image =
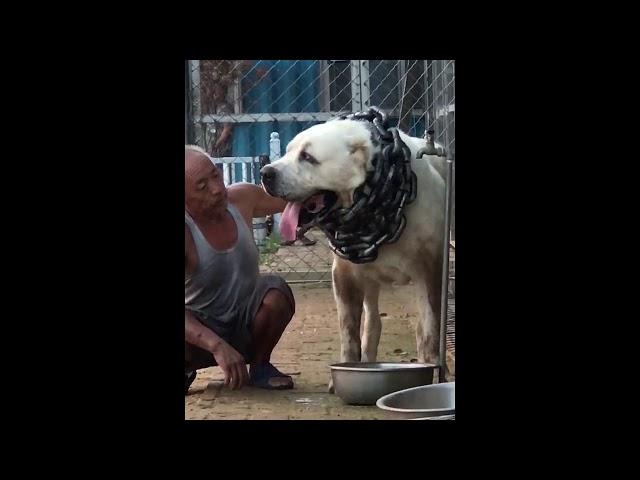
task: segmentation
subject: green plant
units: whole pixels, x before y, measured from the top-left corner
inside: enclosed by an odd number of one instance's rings
[[[272,234],[266,237],[264,245],[260,249],[260,264],[262,265],[266,263],[269,256],[274,254],[278,251],[280,247],[280,242],[281,240],[278,232],[273,231]]]

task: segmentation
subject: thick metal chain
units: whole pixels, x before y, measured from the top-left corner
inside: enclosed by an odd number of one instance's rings
[[[415,200],[417,192],[417,177],[411,169],[411,151],[401,139],[397,128],[388,128],[388,117],[384,112],[374,106],[366,112],[360,112],[339,118],[372,122],[382,150],[373,157],[372,162],[375,169],[368,173],[364,183],[355,190],[352,207],[322,211],[317,215],[315,225],[326,234],[334,252],[341,257],[357,264],[371,262],[377,258],[379,246],[396,242],[400,237],[406,225],[406,219],[403,211],[405,206],[410,204]]]

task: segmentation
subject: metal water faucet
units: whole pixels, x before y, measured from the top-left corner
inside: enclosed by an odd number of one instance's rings
[[[424,138],[428,144],[419,150],[416,154],[416,158],[420,158],[424,155],[429,155],[446,156],[444,149],[439,147],[437,148],[435,147],[434,138],[434,129],[430,129],[425,131]]]

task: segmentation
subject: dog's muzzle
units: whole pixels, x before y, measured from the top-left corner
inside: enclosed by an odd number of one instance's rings
[[[277,175],[277,171],[270,165],[266,165],[260,170],[261,176],[261,180],[263,185],[265,189],[271,196],[275,196],[275,184]]]

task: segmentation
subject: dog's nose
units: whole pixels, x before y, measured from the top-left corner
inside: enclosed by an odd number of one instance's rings
[[[276,173],[274,168],[270,165],[266,165],[260,170],[261,174],[264,179],[271,179],[275,177]]]
[[[260,170],[262,183],[268,191],[272,190],[275,181],[276,175],[276,170],[270,165],[266,165]]]

